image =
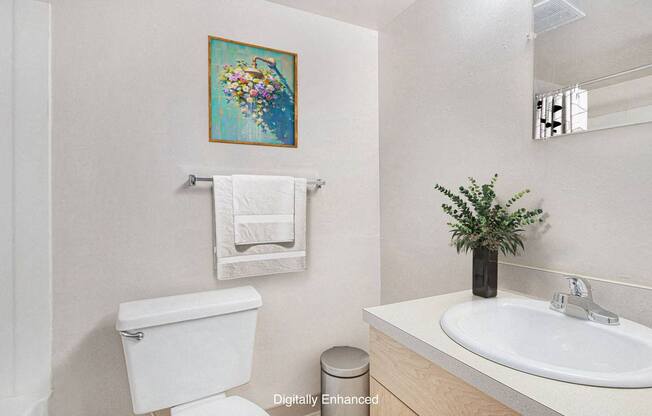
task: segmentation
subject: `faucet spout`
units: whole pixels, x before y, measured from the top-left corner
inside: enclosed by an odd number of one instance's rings
[[[619,325],[619,317],[615,314],[598,305],[593,300],[591,288],[589,284],[586,280],[576,277],[567,277],[569,285],[570,293],[556,292],[553,297],[550,303],[550,308],[555,311],[580,319],[588,320],[607,325]]]

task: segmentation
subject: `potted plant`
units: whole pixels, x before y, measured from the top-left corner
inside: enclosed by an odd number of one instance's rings
[[[479,185],[473,177],[468,178],[470,183],[469,187],[459,186],[459,195],[436,183],[435,189],[449,198],[452,204],[442,203],[442,210],[454,220],[448,223],[451,229],[451,242],[456,248],[458,253],[473,251],[473,294],[487,298],[497,296],[497,263],[498,251],[507,254],[516,255],[524,246],[521,234],[525,226],[542,221],[542,209],[528,210],[524,208],[512,209],[513,204],[529,193],[529,189],[518,192],[503,204],[497,201],[494,187],[499,175],[495,174],[488,184]]]

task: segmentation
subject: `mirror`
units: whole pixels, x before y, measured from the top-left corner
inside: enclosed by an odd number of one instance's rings
[[[652,122],[652,0],[535,0],[533,6],[535,41],[534,64],[534,118],[533,139],[544,139],[555,136],[647,122]]]

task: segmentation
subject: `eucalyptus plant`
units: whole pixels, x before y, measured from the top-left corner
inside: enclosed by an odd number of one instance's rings
[[[451,242],[456,248],[458,253],[480,248],[485,248],[491,251],[500,251],[505,255],[509,254],[516,255],[524,246],[521,234],[526,226],[542,221],[543,210],[539,209],[529,210],[522,208],[511,208],[514,204],[530,192],[529,188],[518,192],[503,204],[497,201],[494,187],[499,175],[495,174],[491,179],[490,183],[479,185],[473,177],[468,178],[470,183],[468,187],[462,186],[458,187],[459,195],[438,184],[434,188],[450,199],[451,204],[442,204],[443,211],[454,219],[447,223],[451,229]]]

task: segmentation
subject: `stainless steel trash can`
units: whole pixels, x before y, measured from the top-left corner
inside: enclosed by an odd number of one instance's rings
[[[358,348],[343,346],[336,346],[324,352],[321,356],[321,389],[322,395],[321,416],[369,416],[369,355],[364,351]]]

